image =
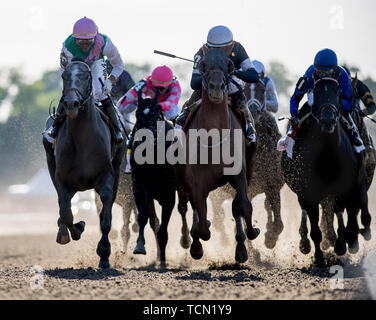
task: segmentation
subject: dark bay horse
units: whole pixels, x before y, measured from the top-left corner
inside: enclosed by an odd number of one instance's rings
[[[281,217],[281,206],[280,191],[284,184],[281,168],[281,153],[277,151],[275,147],[281,136],[275,120],[272,114],[266,110],[265,101],[265,86],[263,82],[264,77],[263,72],[260,77],[260,82],[253,84],[245,84],[244,93],[247,99],[247,104],[252,114],[255,123],[255,127],[257,134],[257,145],[254,164],[254,168],[252,172],[251,183],[248,188],[248,197],[251,201],[256,195],[265,193],[264,207],[267,213],[267,230],[265,234],[265,246],[270,249],[274,248],[280,234],[283,230],[283,225]],[[216,227],[224,231],[224,226],[220,225],[224,212],[221,205],[227,198],[236,196],[233,189],[228,185],[216,190],[210,197],[212,201],[214,213],[213,224]]]
[[[165,141],[164,136],[172,126],[165,121],[158,101],[159,95],[158,90],[154,99],[142,97],[142,90],[138,91],[138,106],[136,112],[135,139],[132,148],[131,159],[133,190],[135,200],[138,211],[139,234],[134,252],[136,254],[146,254],[145,246],[144,229],[149,219],[152,228],[157,239],[157,249],[162,267],[166,262],[165,251],[168,239],[167,227],[175,204],[176,182],[173,166],[165,161],[165,159],[159,159],[158,154],[160,152],[164,158],[167,149],[172,141]],[[159,221],[155,211],[154,200],[158,201],[162,208],[161,223],[159,226]],[[150,157],[151,161],[144,163],[140,162],[141,156]],[[145,136],[144,140],[138,140]]]
[[[335,199],[331,197],[325,199],[320,203],[323,211],[322,218],[320,225],[320,228],[323,232],[324,238],[322,244],[324,250],[332,246],[334,247],[337,237],[334,228],[333,219],[334,221],[334,205]],[[360,111],[360,108],[357,104],[357,82],[358,80],[356,75],[352,80],[353,97],[352,104],[352,112],[351,114],[354,121],[364,142],[369,139],[373,146],[372,137],[366,137],[369,133],[365,126],[365,124]],[[376,166],[376,150],[373,148],[367,148],[364,152],[364,159],[366,179],[366,190],[368,191],[372,183]],[[363,202],[363,206],[361,209],[361,214],[362,224],[366,227],[360,231],[366,241],[371,239],[371,234],[369,226],[370,224],[367,220],[369,219],[368,210],[368,206],[366,202]]]
[[[103,205],[100,215],[100,223],[102,235],[97,247],[97,253],[100,257],[99,268],[109,268],[109,258],[111,251],[111,246],[108,236],[111,228],[112,212],[112,206],[116,197],[119,177],[119,170],[125,151],[125,143],[115,146],[113,158],[111,152],[111,135],[109,127],[102,118],[95,106],[92,94],[92,73],[89,65],[75,57],[62,74],[63,82],[63,96],[64,106],[67,117],[60,129],[56,141],[55,151],[51,144],[43,137],[43,143],[45,148],[50,175],[58,194],[59,212],[57,242],[61,244],[69,243],[71,235],[73,240],[79,240],[86,224],[82,221],[74,224],[71,208],[71,200],[77,191],[93,189],[99,194]]]
[[[246,148],[245,139],[240,118],[228,105],[228,94],[227,87],[230,77],[234,70],[234,65],[225,52],[219,49],[211,49],[199,64],[199,70],[203,78],[203,84],[201,106],[185,127],[185,135],[182,142],[185,147],[187,163],[175,165],[176,174],[180,185],[184,190],[179,192],[179,206],[184,206],[189,199],[193,209],[193,222],[191,232],[193,240],[190,251],[191,255],[194,259],[200,259],[203,255],[203,249],[199,239],[206,241],[210,239],[210,233],[209,229],[210,223],[207,219],[207,198],[210,192],[228,183],[236,190],[236,195],[232,203],[232,210],[236,223],[236,238],[237,242],[235,258],[237,262],[245,262],[249,257],[244,243],[245,237],[241,217],[246,220],[248,238],[252,240],[258,236],[260,231],[252,226],[252,206],[247,196],[247,185],[251,176],[253,157],[255,150],[254,146]],[[227,145],[234,156],[234,162],[239,161],[239,170],[225,174],[226,169],[230,167],[219,154],[225,150]],[[209,136],[210,131],[214,136]],[[202,136],[206,135],[206,139]]]
[[[323,264],[323,254],[320,247],[320,243],[322,239],[322,234],[318,225],[319,217],[319,203],[327,197],[335,197],[334,209],[338,219],[338,237],[335,244],[335,251],[337,255],[343,255],[346,251],[346,242],[350,252],[356,252],[358,247],[358,237],[359,229],[357,217],[359,211],[367,202],[367,195],[365,181],[365,174],[363,154],[356,153],[350,140],[340,123],[340,98],[341,94],[338,82],[330,77],[316,80],[314,88],[314,103],[312,107],[312,114],[301,126],[297,131],[295,144],[292,159],[288,158],[285,151],[282,155],[282,172],[286,182],[293,192],[297,194],[302,211],[302,222],[299,232],[302,237],[300,244],[301,252],[307,254],[310,250],[310,245],[307,235],[306,216],[310,218],[311,230],[310,234],[315,246],[315,261],[319,264]],[[348,219],[346,229],[343,220],[343,214],[345,208]],[[368,212],[369,219],[367,223],[370,223],[370,217]]]

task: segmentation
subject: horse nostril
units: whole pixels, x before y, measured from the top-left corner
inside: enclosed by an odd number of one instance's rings
[[[222,83],[221,88],[222,92],[225,88],[225,84]]]
[[[214,89],[214,87],[213,83],[209,83],[209,89]]]

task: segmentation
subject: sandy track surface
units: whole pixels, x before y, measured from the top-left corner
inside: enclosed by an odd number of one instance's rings
[[[161,269],[156,262],[156,247],[154,238],[150,227],[145,228],[147,256],[136,256],[131,253],[137,238],[133,231],[128,246],[124,249],[119,231],[122,225],[121,211],[115,208],[113,215],[112,253],[110,259],[112,268],[108,270],[97,269],[99,259],[94,251],[100,236],[97,216],[93,213],[78,214],[74,221],[82,219],[88,224],[81,240],[62,246],[55,242],[57,211],[55,207],[49,212],[27,213],[0,213],[0,299],[201,299],[372,299],[370,285],[365,276],[363,261],[365,256],[375,249],[375,216],[372,223],[373,240],[366,242],[360,237],[360,251],[355,255],[346,254],[343,258],[337,259],[333,256],[332,249],[327,252],[328,266],[320,269],[312,266],[312,252],[305,256],[298,251],[298,240],[299,213],[297,209],[295,196],[285,186],[282,195],[282,217],[285,227],[275,248],[271,250],[264,247],[265,217],[263,206],[264,196],[256,197],[253,202],[254,208],[254,224],[261,228],[262,234],[252,244],[249,260],[241,266],[234,263],[235,250],[234,227],[230,209],[232,204],[225,202],[223,206],[226,213],[224,220],[226,236],[212,227],[212,239],[203,243],[205,252],[203,260],[193,261],[188,251],[181,248],[179,244],[181,222],[178,213],[174,211],[169,228],[169,241],[167,247],[167,268]],[[330,271],[330,266],[339,264],[343,266],[343,288],[333,289],[333,275]],[[375,214],[375,187],[370,192],[370,212]],[[209,203],[209,219],[213,217]]]

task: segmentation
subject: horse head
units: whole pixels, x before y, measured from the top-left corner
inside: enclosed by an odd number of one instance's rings
[[[142,97],[142,89],[140,89],[137,94],[138,94],[138,104],[136,112],[137,126],[138,129],[143,128],[147,128],[152,130],[154,134],[157,126],[157,121],[163,120],[163,116],[162,112],[161,107],[158,103],[160,95],[158,89],[154,98],[147,97],[145,98]]]
[[[255,122],[258,122],[259,120],[265,112],[266,111],[265,104],[265,92],[266,88],[264,82],[264,73],[261,73],[260,80],[256,83],[248,84],[246,88],[245,89],[245,93],[247,100],[247,105],[252,115]]]
[[[322,132],[328,134],[332,134],[335,130],[337,126],[340,115],[340,102],[341,92],[338,81],[333,78],[321,78],[317,80],[316,79],[313,92],[314,98],[314,103],[312,107],[312,114],[315,119],[319,125]]]
[[[203,89],[207,91],[208,95],[210,101],[216,104],[220,103],[224,100],[227,89],[228,84],[230,77],[235,70],[234,64],[225,52],[220,49],[214,48],[209,50],[199,64],[199,70],[202,76]]]
[[[90,66],[81,59],[77,58],[73,58],[71,62],[66,66],[64,71],[62,75],[63,81],[63,98],[65,109],[67,116],[73,119],[77,117],[79,109],[82,109],[88,101],[92,96],[92,75]]]

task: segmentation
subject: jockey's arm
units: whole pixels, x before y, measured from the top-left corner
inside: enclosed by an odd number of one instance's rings
[[[341,89],[342,95],[342,106],[344,111],[350,112],[352,108],[352,87],[350,79],[348,75],[344,69],[340,68],[339,83]]]
[[[278,109],[278,101],[276,92],[274,84],[272,80],[272,79],[269,78],[269,80],[266,85],[265,92],[265,105],[267,110],[274,113],[277,113]]]
[[[175,80],[171,85],[170,93],[168,97],[165,101],[159,103],[164,114],[167,119],[170,120],[175,119],[179,112],[179,110],[178,103],[181,96],[181,88],[179,82]]]
[[[245,60],[240,63],[241,70],[236,70],[235,72],[235,76],[240,79],[247,83],[257,83],[259,80],[259,76],[256,70],[255,69],[253,64],[249,57],[245,59]]]
[[[376,107],[375,102],[368,86],[361,81],[357,79],[357,90],[358,96],[361,100],[366,108],[366,114],[369,115],[373,114],[376,110]]]
[[[107,40],[105,46],[103,50],[103,55],[106,56],[113,67],[113,69],[111,73],[111,75],[118,79],[122,72],[123,72],[124,68],[122,59],[117,49],[110,39],[111,38],[107,38]]]
[[[303,77],[299,78],[298,82],[297,82],[295,90],[290,100],[290,113],[292,117],[296,117],[298,116],[298,112],[299,104],[302,99],[309,89],[312,89],[314,84],[312,74],[313,76],[314,67],[312,64],[307,70],[304,75]]]
[[[137,108],[137,103],[138,97],[137,92],[135,87],[140,83],[140,82],[134,86],[118,100],[116,106],[121,113],[124,114],[130,113],[136,110]]]

